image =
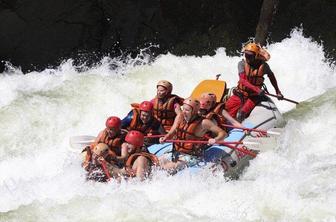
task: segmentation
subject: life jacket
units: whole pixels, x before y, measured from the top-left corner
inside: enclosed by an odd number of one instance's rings
[[[226,124],[226,120],[223,115],[222,112],[224,108],[225,104],[223,103],[217,103],[214,108],[209,111],[206,115],[203,115],[204,119],[215,120],[218,126],[223,129],[226,130],[226,127],[222,124]]]
[[[122,155],[121,154],[121,145],[123,142],[125,137],[125,133],[123,132],[122,132],[115,137],[113,138],[109,137],[108,134],[107,129],[105,129],[102,134],[97,143],[93,143],[89,145],[91,146],[85,147],[85,148],[82,152],[86,151],[87,152],[83,164],[82,163],[83,168],[87,168],[88,164],[92,161],[92,151],[96,145],[100,143],[104,143],[108,145],[109,147],[108,154],[106,160],[110,163],[114,163],[114,157]]]
[[[178,126],[176,130],[176,137],[180,140],[204,140],[204,137],[199,137],[195,135],[195,131],[198,126],[200,125],[204,118],[199,116],[192,120],[193,121],[187,122],[184,118],[182,121]],[[201,156],[203,155],[203,151],[206,146],[207,145],[202,144],[184,143],[174,143],[174,147],[176,151],[187,154],[197,156]]]
[[[141,132],[145,135],[149,134],[155,134],[159,132],[155,131],[160,127],[160,122],[154,117],[153,116],[148,124],[145,124],[141,121],[140,116],[140,110],[138,109],[133,109],[133,115],[132,120],[130,124],[127,128],[128,131],[132,130],[136,130]]]
[[[174,104],[177,102],[181,105],[183,104],[183,99],[179,97],[176,95],[170,95],[163,101],[156,97],[153,102],[153,108],[154,106],[153,113],[154,117],[159,121],[166,131],[169,131],[174,122],[174,120],[176,116]]]
[[[216,102],[214,109],[213,107],[213,112],[219,115],[222,115],[222,112],[225,107],[225,103],[219,102],[217,104]]]
[[[261,89],[264,83],[264,76],[263,78],[264,72],[264,62],[262,62],[260,66],[256,69],[255,69],[245,61],[244,64],[244,68],[247,79],[252,85],[256,86]],[[239,92],[243,93],[243,95],[247,96],[256,95],[256,93],[252,90],[243,85],[244,84],[239,83],[238,86],[238,88]]]
[[[132,169],[132,166],[135,161],[139,156],[143,156],[149,160],[150,162],[150,166],[157,166],[159,165],[159,161],[157,157],[153,154],[145,152],[138,152],[129,156],[129,157],[126,162],[125,167],[126,171],[130,177],[134,177],[136,176],[136,172]]]
[[[110,151],[116,155],[118,155],[118,157],[121,153],[121,144],[123,143],[123,139],[125,135],[122,134],[124,133],[120,133],[113,138],[109,137],[107,130],[108,129],[105,129],[102,134],[102,135],[99,139],[97,144],[100,143],[104,143],[108,145],[109,147],[109,151]],[[91,146],[97,145],[95,144],[91,144]],[[93,148],[92,146],[91,148]]]

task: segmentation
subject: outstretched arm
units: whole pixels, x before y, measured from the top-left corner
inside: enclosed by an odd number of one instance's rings
[[[178,125],[182,119],[183,118],[183,114],[181,112],[180,114],[176,116],[173,124],[171,128],[167,134],[163,137],[160,138],[160,143],[163,143],[164,142],[168,139],[170,139],[175,135],[177,127],[178,127]]]
[[[272,85],[273,86],[275,90],[279,100],[280,100],[284,97],[283,96],[278,86],[277,81],[274,74],[271,72],[272,73],[268,74],[268,76]]]
[[[237,121],[237,120],[232,117],[231,116],[227,111],[223,109],[222,114],[226,120],[228,120],[233,126],[238,127],[243,127],[243,125]]]
[[[121,156],[117,156],[116,159],[119,161],[126,161],[126,160],[128,157],[129,156],[127,143],[123,143],[121,146]]]
[[[211,145],[215,144],[217,141],[221,141],[222,140],[226,137],[227,137],[227,133],[222,129],[216,125],[216,124],[211,121],[207,119],[204,119],[202,122],[202,128],[207,129],[205,130],[210,131],[216,135],[218,135],[214,138],[210,138],[208,142]]]

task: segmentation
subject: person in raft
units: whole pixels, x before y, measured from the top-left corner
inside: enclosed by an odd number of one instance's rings
[[[198,113],[200,106],[200,102],[197,100],[192,98],[188,98],[184,100],[182,108],[182,115],[177,116],[171,129],[165,136],[160,138],[160,144],[174,137],[174,136],[179,140],[198,140],[202,141],[207,140],[209,144],[199,143],[188,143],[187,141],[183,143],[178,142],[173,144],[173,158],[169,158],[166,154],[159,159],[160,161],[160,165],[162,168],[171,172],[196,165],[203,161],[204,154],[204,150],[210,145],[212,145],[219,141],[222,141],[227,135],[227,133],[213,122],[198,115]],[[208,132],[214,133],[212,134],[217,136],[213,138],[207,138],[205,137]]]
[[[244,59],[238,63],[239,80],[238,85],[231,96],[226,103],[226,109],[231,116],[235,118],[240,122],[241,122],[247,117],[257,104],[265,98],[265,92],[262,88],[264,84],[264,76],[266,73],[268,77],[275,90],[279,100],[283,99],[283,96],[278,86],[277,81],[274,74],[266,62],[270,57],[267,51],[258,44],[252,42],[247,44],[243,49],[244,55]]]
[[[226,105],[222,102],[216,102],[217,99],[215,94],[208,92],[201,94],[200,101],[200,106],[199,115],[206,119],[212,120],[213,121],[221,128],[228,132],[228,130],[226,126],[225,128],[225,124],[231,124],[236,127],[243,127],[243,125],[237,121],[237,120],[230,116],[230,114],[224,109]]]
[[[153,113],[155,118],[160,121],[166,132],[168,132],[173,124],[176,116],[181,113],[181,108],[179,107],[183,104],[183,99],[180,97],[176,95],[172,94],[173,86],[170,82],[165,80],[162,80],[157,83],[157,94],[155,98],[151,100],[151,104],[152,103],[154,108]]]
[[[108,152],[109,150],[107,157],[118,156],[122,155],[121,154],[121,146],[124,141],[125,135],[126,134],[121,131],[121,122],[120,118],[115,116],[110,116],[112,117],[108,117],[105,123],[105,129],[100,132],[93,143],[83,149],[82,154],[84,158],[82,165],[82,166],[85,170],[89,172],[92,170],[91,167],[90,163],[92,163],[92,157],[93,151],[98,144],[104,144],[108,147]],[[100,146],[98,150],[100,149],[102,145],[100,145]],[[106,160],[109,161],[109,159]]]
[[[127,131],[136,130],[141,132],[145,135],[153,135],[164,134],[166,133],[160,122],[154,117],[153,112],[153,105],[151,102],[147,101],[143,101],[140,105],[136,104],[132,104],[133,108],[128,114],[121,122],[121,128],[127,130]],[[159,142],[157,138],[145,138],[145,145],[146,147]]]

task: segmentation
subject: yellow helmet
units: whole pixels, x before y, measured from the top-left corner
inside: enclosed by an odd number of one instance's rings
[[[171,93],[173,88],[172,84],[168,81],[166,80],[161,80],[157,83],[157,87],[160,86],[161,86],[167,89],[169,94],[170,93]]]
[[[245,53],[247,51],[255,53],[255,55],[258,55],[260,51],[260,46],[258,44],[251,42],[253,43],[248,43],[248,44],[244,46],[243,51]]]

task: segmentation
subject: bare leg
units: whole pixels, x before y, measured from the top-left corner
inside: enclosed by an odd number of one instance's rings
[[[132,167],[133,171],[134,169],[136,173],[136,177],[140,178],[141,181],[143,181],[149,173],[150,168],[149,166],[149,162],[147,158],[142,156],[139,156],[135,161]]]

